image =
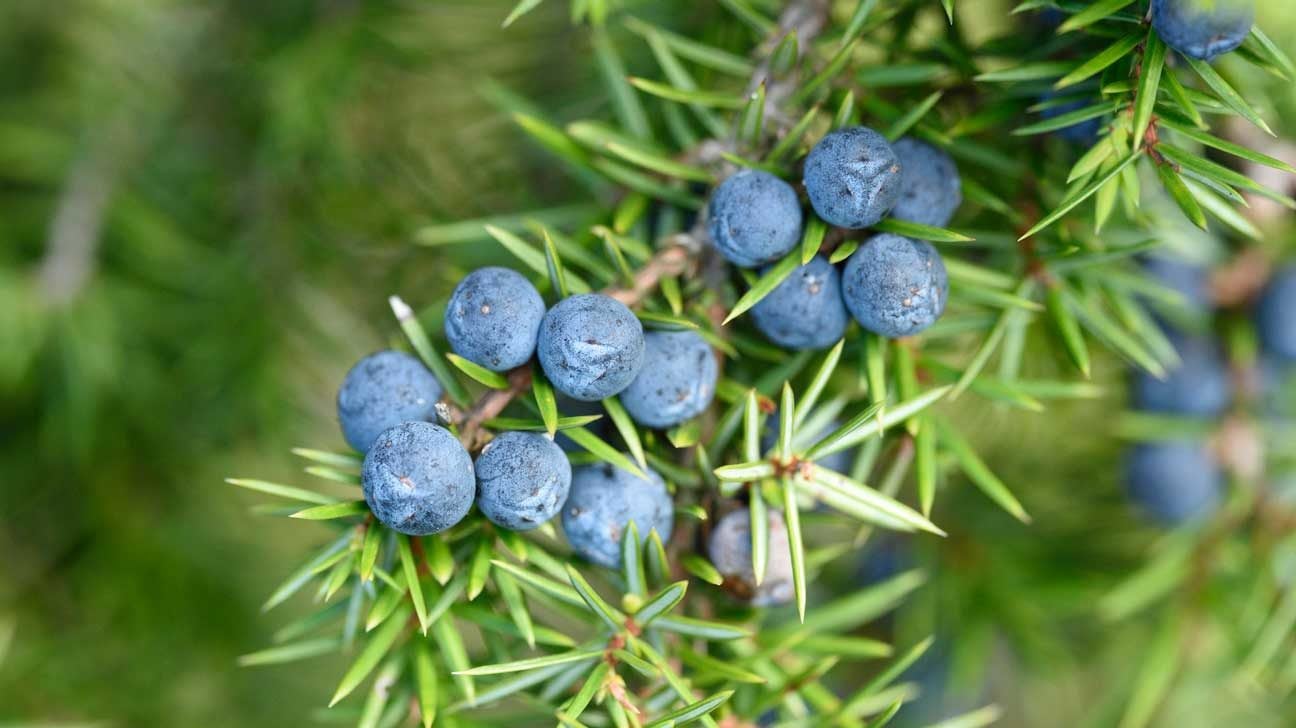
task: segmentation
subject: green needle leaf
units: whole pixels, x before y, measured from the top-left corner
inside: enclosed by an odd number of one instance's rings
[[[458,670],[453,673],[458,675],[481,676],[503,674],[529,671],[597,658],[603,654],[603,647],[572,650],[567,652],[492,665],[480,666],[465,670]]]
[[[943,91],[934,91],[898,119],[886,130],[885,135],[888,140],[893,142],[901,138],[933,108],[943,95]]]
[[[739,300],[721,324],[726,325],[753,307],[776,288],[794,271],[802,264],[796,252],[789,254],[767,270],[757,281]]]
[[[369,641],[345,674],[329,704],[330,708],[352,692],[375,669],[378,664],[388,653],[404,631],[408,617],[408,609],[403,609],[385,622]]]
[[[641,468],[648,468],[639,434],[634,423],[618,398],[614,396],[603,400],[602,403],[610,419],[635,460]]]
[[[398,533],[397,542],[400,559],[406,583],[423,633],[426,634],[430,625],[424,596],[418,573],[418,565],[412,553],[410,537]]]
[[[690,573],[706,582],[718,586],[724,583],[724,578],[714,566],[708,560],[697,554],[685,554],[680,560],[682,566]]]
[[[1189,190],[1178,173],[1168,164],[1158,164],[1156,169],[1163,186],[1191,222],[1203,230],[1207,230],[1207,221],[1205,215],[1196,199]]]
[[[755,584],[759,586],[763,583],[768,561],[769,538],[767,506],[760,487],[751,487],[749,491],[749,516],[751,547],[751,555],[754,579]]]
[[[522,584],[548,596],[572,606],[585,608],[585,602],[576,590],[571,587],[539,574],[533,571],[520,568],[510,563],[492,559],[491,563],[493,567],[507,572]]]
[[[576,569],[570,565],[566,565],[566,571],[572,585],[584,603],[606,623],[608,627],[614,631],[618,630],[624,623],[626,616],[605,601]]]
[[[452,402],[461,407],[469,406],[471,399],[467,391],[459,381],[433,346],[410,306],[398,296],[393,295],[388,298],[390,307],[402,330],[425,365],[429,367],[445,389]]]
[[[518,2],[502,23],[501,27],[506,28],[508,27],[519,18],[539,6],[543,0],[520,0]]]
[[[812,215],[806,223],[801,243],[801,252],[800,261],[802,265],[808,264],[818,252],[827,229],[827,224],[816,215]]]
[[[415,643],[413,659],[419,711],[422,724],[424,728],[430,728],[434,723],[437,710],[438,682],[438,677],[427,641],[420,640]]]
[[[501,373],[495,372],[453,353],[449,353],[445,356],[455,367],[468,376],[479,383],[496,390],[505,390],[509,388],[508,378]]]
[[[941,418],[934,418],[942,441],[958,462],[961,470],[992,500],[1013,516],[1024,523],[1029,523],[1031,519],[1019,502],[1007,487],[988,467],[956,430]]]
[[[1260,117],[1232,87],[1218,73],[1209,63],[1184,56],[1183,60],[1189,64],[1203,81],[1213,90],[1221,102],[1256,126],[1272,136],[1277,136]]]
[[[730,109],[740,109],[747,104],[746,99],[728,94],[723,94],[694,90],[681,89],[670,85],[638,77],[629,77],[629,82],[632,86],[652,95],[679,103],[696,104],[704,107]]]
[[[1100,72],[1127,55],[1138,45],[1142,38],[1134,33],[1120,39],[1062,78],[1053,87],[1057,89],[1062,89],[1080,82]]]
[[[1102,20],[1131,4],[1134,0],[1099,0],[1083,10],[1070,17],[1059,26],[1057,32],[1062,34],[1081,29]]]
[[[1145,134],[1151,120],[1153,108],[1155,104],[1167,49],[1155,30],[1150,28],[1147,36],[1135,100],[1135,107],[1133,121],[1133,143],[1136,149],[1143,144]]]
[[[1024,240],[1056,222],[1082,202],[1087,199],[1141,156],[1142,150],[1137,148],[1106,173],[1063,201],[1057,208],[1025,233],[1018,240]]]
[[[678,581],[668,586],[647,602],[634,614],[635,622],[641,626],[647,625],[659,617],[673,610],[682,600],[687,592],[688,581]]]
[[[730,690],[721,692],[693,703],[685,707],[669,713],[646,725],[645,728],[672,728],[689,724],[707,715],[728,701],[735,691]]]
[[[804,623],[805,619],[807,589],[806,584],[806,571],[804,545],[801,528],[799,510],[796,495],[796,486],[793,478],[783,478],[781,482],[784,499],[784,514],[787,527],[794,587],[799,621]]]
[[[1090,364],[1088,350],[1078,323],[1074,315],[1064,302],[1060,282],[1046,290],[1045,299],[1046,307],[1067,352],[1075,365],[1086,378],[1090,378]]]
[[[334,503],[327,505],[316,506],[295,512],[290,517],[305,520],[329,520],[367,514],[369,510],[367,504],[362,500]]]
[[[564,434],[577,445],[589,452],[599,459],[616,467],[627,471],[640,478],[647,478],[643,470],[633,461],[591,432],[583,427],[578,427],[565,430]]]
[[[260,480],[248,479],[226,478],[225,482],[240,487],[267,494],[308,503],[327,505],[338,504],[338,499],[316,492],[300,488]]]
[[[975,241],[972,237],[953,231],[894,218],[887,218],[871,226],[876,231],[896,234],[912,238],[935,242],[954,243]]]
[[[330,637],[314,639],[295,643],[282,645],[237,657],[237,664],[243,667],[249,667],[281,664],[316,657],[335,652],[342,646],[338,639]]]

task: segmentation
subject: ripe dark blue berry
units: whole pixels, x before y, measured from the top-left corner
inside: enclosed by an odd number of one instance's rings
[[[1278,358],[1289,362],[1296,361],[1296,266],[1288,266],[1278,271],[1267,285],[1258,302],[1256,312],[1256,321],[1261,341],[1267,351]]]
[[[937,227],[944,227],[952,218],[962,201],[961,180],[955,163],[944,151],[921,141],[905,137],[891,145],[901,165],[901,187],[899,199],[890,213],[894,218]]]
[[[779,346],[791,349],[822,349],[836,343],[844,334],[849,319],[841,295],[840,273],[823,256],[815,256],[809,263],[796,269],[772,291],[752,308],[751,313],[755,325],[766,337]]]
[[[790,602],[794,596],[793,576],[787,531],[782,513],[774,509],[767,510],[768,548],[764,575],[761,584],[756,586],[752,560],[750,511],[745,508],[728,513],[717,523],[709,538],[708,552],[711,562],[725,578],[725,586],[739,597],[749,600],[754,606],[774,606]]]
[[[1218,464],[1202,443],[1187,441],[1160,441],[1138,444],[1129,453],[1127,464],[1128,489],[1132,500],[1152,518],[1167,525],[1175,525],[1205,517],[1217,508],[1220,500],[1222,477]]]
[[[1205,337],[1171,334],[1170,338],[1180,356],[1181,364],[1168,372],[1165,379],[1159,379],[1145,372],[1140,372],[1135,376],[1133,396],[1135,406],[1143,410],[1201,417],[1213,417],[1224,411],[1230,404],[1232,397],[1232,382],[1224,356],[1215,342]]]
[[[641,537],[646,539],[650,530],[655,529],[664,542],[669,540],[673,524],[673,503],[660,476],[652,470],[646,470],[647,480],[607,464],[598,464],[574,469],[568,501],[562,512],[562,524],[569,543],[577,553],[592,562],[614,569],[620,562],[620,543],[630,522],[634,522]]]
[[[855,229],[867,227],[876,223],[894,207],[899,198],[901,187],[901,164],[891,146],[881,134],[867,127],[852,127],[831,132],[819,141],[806,158],[804,168],[804,182],[807,194],[815,210],[822,219],[837,226]]]
[[[488,519],[501,527],[517,531],[531,530],[538,527],[558,514],[568,497],[572,475],[570,464],[563,450],[545,435],[531,432],[505,432],[496,437],[479,454],[475,466],[477,485],[477,506]]]
[[[790,185],[771,174],[757,170],[743,170],[729,177],[716,188],[708,206],[708,231],[713,242],[722,255],[734,265],[751,268],[779,259],[795,248],[800,240],[802,213],[796,193]]]
[[[381,432],[365,457],[362,468],[362,484],[365,501],[376,518],[387,527],[407,535],[426,535],[444,531],[462,520],[471,508],[476,490],[472,460],[457,438],[443,428],[426,422],[406,422]]]
[[[672,427],[700,414],[708,407],[714,397],[718,373],[714,352],[702,337],[691,331],[662,331],[645,334],[644,364],[637,377],[620,395],[620,400],[631,417],[641,425],[656,428]]]
[[[345,438],[352,447],[362,453],[368,451],[378,435],[389,428],[406,421],[434,419],[436,403],[442,395],[442,387],[438,381],[417,358],[402,352],[388,350],[375,353],[359,361],[347,374],[337,396],[338,417]]]
[[[584,294],[569,297],[552,307],[543,319],[538,340],[538,356],[546,376],[556,389],[574,399],[586,401],[600,400],[618,394],[631,383],[640,370],[644,355],[644,337],[642,325],[634,314],[621,302],[601,294]]]
[[[526,364],[535,351],[539,328],[545,313],[545,305],[537,290],[524,276],[508,268],[486,267],[472,272],[457,285],[447,305],[445,316],[446,336],[455,353],[492,371],[505,371]]]
[[[948,280],[946,270],[939,253],[928,243],[892,234],[880,234],[871,238],[850,257],[843,273],[843,297],[846,307],[863,327],[884,337],[895,338],[916,334],[933,324],[943,312],[948,296]]]
[[[1249,34],[1254,20],[1254,0],[1151,0],[1151,21],[1154,29],[1167,46],[1190,58],[1209,61],[1240,46]]]

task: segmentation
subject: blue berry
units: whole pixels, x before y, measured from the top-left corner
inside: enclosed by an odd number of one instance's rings
[[[615,395],[627,387],[639,373],[644,357],[644,338],[642,325],[634,314],[623,303],[602,294],[582,294],[566,298],[549,310],[542,321],[538,343],[538,356],[546,376],[557,390],[574,399],[586,401],[600,400]]]
[[[1154,519],[1168,525],[1175,525],[1204,517],[1217,508],[1221,497],[1222,477],[1219,466],[1202,443],[1188,441],[1162,441],[1139,444],[1129,453],[1127,464],[1128,489],[1132,500]]]
[[[871,238],[850,257],[843,273],[843,297],[847,308],[863,327],[884,337],[895,338],[916,334],[933,324],[943,312],[948,295],[948,280],[946,270],[940,255],[930,244],[897,235],[884,233]]]
[[[834,131],[823,137],[806,158],[804,168],[804,182],[807,194],[815,210],[822,219],[836,226],[855,229],[867,227],[876,223],[893,208],[899,199],[901,188],[901,164],[890,144],[881,134],[867,127],[852,127]]]
[[[952,218],[962,201],[961,182],[958,170],[953,160],[944,151],[923,142],[907,137],[899,140],[892,145],[901,166],[901,184],[900,197],[890,214],[894,218],[937,227],[944,227]]]
[[[1069,126],[1058,129],[1052,132],[1060,138],[1075,145],[1090,145],[1096,142],[1103,124],[1102,117],[1097,117],[1078,122]],[[1091,104],[1088,99],[1078,99],[1056,106],[1052,106],[1041,111],[1040,116],[1044,119],[1052,119],[1083,108]],[[1045,95],[1042,100],[1049,100],[1054,96],[1050,93]]]
[[[538,291],[524,276],[510,269],[498,267],[485,267],[472,272],[457,285],[447,305],[445,319],[446,336],[455,353],[492,371],[506,371],[525,364],[535,351],[539,328],[545,313],[545,305]]]
[[[380,433],[402,422],[416,420],[431,420],[435,414],[435,405],[443,393],[438,381],[417,358],[402,352],[387,350],[375,353],[359,361],[347,374],[337,396],[338,417],[346,441],[359,452],[367,452]]]
[[[764,577],[760,585],[756,585],[752,562],[750,510],[745,508],[733,511],[721,518],[709,536],[708,552],[711,562],[725,579],[725,586],[736,595],[749,601],[755,606],[774,606],[790,602],[794,595],[793,578],[788,536],[782,512],[774,509],[767,510],[768,548]]]
[[[1170,338],[1180,356],[1181,365],[1168,372],[1165,379],[1159,379],[1145,372],[1140,372],[1135,376],[1133,398],[1136,407],[1143,410],[1201,417],[1213,417],[1224,411],[1230,404],[1232,397],[1232,383],[1227,364],[1218,346],[1211,340],[1203,337],[1171,334]]]
[[[562,449],[543,434],[527,432],[505,432],[493,439],[478,456],[475,467],[477,482],[477,505],[484,515],[495,524],[514,531],[531,530],[550,520],[560,511],[568,496],[572,475],[570,464]]]
[[[576,552],[592,562],[614,569],[620,564],[620,544],[629,523],[634,521],[641,537],[646,539],[650,530],[656,529],[663,541],[669,540],[673,524],[673,503],[660,476],[649,468],[646,479],[607,464],[598,464],[574,469],[568,501],[562,512],[562,522],[568,541]]]
[[[848,321],[846,310],[841,297],[840,273],[823,256],[815,256],[809,263],[796,269],[782,282],[751,309],[754,324],[766,337],[779,346],[791,349],[822,349],[836,343],[844,334]]]
[[[1237,48],[1243,43],[1250,32],[1254,18],[1254,0],[1151,0],[1151,21],[1154,29],[1167,46],[1190,58],[1207,61]]]
[[[771,174],[757,170],[743,170],[724,180],[715,190],[708,206],[708,229],[711,239],[724,257],[736,266],[751,268],[779,259],[795,248],[800,240],[802,213],[796,193],[790,185]]]
[[[364,459],[362,470],[362,484],[365,501],[376,518],[387,527],[404,534],[416,536],[438,533],[456,525],[470,511],[476,490],[472,460],[458,440],[444,428],[425,422],[410,422],[399,424],[381,433]]]
[[[1296,361],[1296,266],[1288,266],[1278,271],[1269,282],[1258,301],[1256,312],[1256,321],[1261,342],[1269,353],[1288,362]]]
[[[710,405],[715,393],[718,371],[714,352],[702,337],[691,331],[666,332],[662,331],[645,334],[644,364],[636,378],[620,395],[621,402],[631,417],[641,425],[656,428],[672,427],[700,414]]]

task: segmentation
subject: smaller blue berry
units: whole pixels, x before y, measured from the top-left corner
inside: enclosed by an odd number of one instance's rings
[[[426,422],[405,422],[382,432],[366,455],[362,467],[362,488],[367,505],[379,522],[400,533],[415,536],[433,534],[446,530],[461,521],[471,508],[476,488],[472,460],[457,438],[443,428]]]
[[[619,393],[633,381],[642,367],[644,355],[644,337],[642,325],[632,311],[619,301],[603,294],[582,294],[566,298],[550,309],[543,319],[538,342],[538,357],[546,376],[556,389],[571,398],[584,401],[600,400]]]
[[[1270,280],[1258,301],[1255,315],[1259,336],[1266,351],[1278,358],[1287,362],[1296,361],[1296,266],[1288,266],[1279,270]]]
[[[1143,410],[1199,417],[1213,417],[1223,412],[1232,401],[1232,380],[1223,354],[1214,341],[1204,337],[1171,333],[1169,337],[1182,360],[1179,366],[1169,371],[1164,379],[1159,379],[1146,372],[1135,374],[1133,398],[1136,407]]]
[[[752,560],[750,510],[745,508],[733,511],[722,517],[711,532],[708,544],[708,554],[712,563],[725,579],[725,588],[755,606],[766,607],[790,603],[795,593],[788,535],[785,522],[781,511],[772,508],[767,511],[768,546],[764,577],[759,587],[755,582]]]
[[[780,346],[790,349],[821,349],[835,344],[845,333],[848,317],[841,295],[840,273],[824,257],[817,255],[807,264],[796,269],[750,310],[754,324],[769,340]]]
[[[1138,444],[1129,454],[1127,464],[1127,483],[1131,499],[1153,519],[1167,525],[1176,525],[1205,517],[1217,508],[1221,499],[1222,475],[1219,466],[1202,443],[1187,441],[1160,441]]]
[[[645,538],[655,528],[663,541],[669,541],[673,524],[673,503],[660,476],[649,468],[646,479],[607,464],[597,464],[574,469],[568,501],[562,512],[562,524],[569,543],[577,553],[592,562],[615,569],[621,561],[620,543],[630,522],[634,521],[641,538]]]
[[[672,427],[700,414],[710,405],[715,393],[718,371],[714,352],[702,337],[691,331],[661,331],[645,334],[644,364],[637,377],[620,395],[621,402],[630,416],[641,425],[654,428]]]
[[[1167,46],[1190,58],[1209,61],[1240,46],[1249,34],[1254,21],[1254,0],[1151,0],[1151,21],[1154,29]]]
[[[740,267],[754,267],[779,259],[795,248],[800,241],[802,214],[795,190],[784,181],[767,172],[749,169],[741,171],[725,179],[715,190],[708,205],[708,232],[716,247],[727,260]]]
[[[942,150],[923,142],[907,137],[896,141],[892,146],[901,166],[901,189],[899,199],[891,212],[891,217],[930,226],[943,227],[949,223],[962,201],[961,180],[957,167],[951,157]]]
[[[863,327],[884,337],[897,338],[916,334],[933,324],[943,312],[948,296],[948,278],[941,256],[929,243],[897,235],[884,233],[873,237],[851,255],[843,273],[843,297],[847,308]]]
[[[457,285],[447,305],[445,316],[446,337],[456,354],[495,372],[507,371],[528,362],[535,351],[539,328],[545,313],[545,304],[535,287],[522,275],[510,269],[498,267],[485,267],[472,272]]]
[[[900,198],[902,166],[890,144],[881,134],[863,126],[836,130],[823,137],[807,156],[804,166],[804,184],[811,203],[820,218],[836,226],[854,229],[867,227],[876,223],[892,209]]]
[[[358,362],[347,374],[337,396],[338,417],[345,439],[353,448],[362,453],[367,452],[380,433],[402,422],[416,420],[432,420],[435,415],[435,406],[442,394],[442,387],[438,381],[417,358],[403,352],[386,350],[368,356]]]
[[[537,528],[558,514],[568,497],[572,475],[570,464],[563,450],[545,435],[531,432],[504,432],[488,443],[478,456],[475,467],[477,482],[477,505],[484,515],[495,524],[514,531],[525,531]]]

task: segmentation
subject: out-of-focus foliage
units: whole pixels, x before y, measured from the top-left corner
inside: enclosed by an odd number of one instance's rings
[[[386,292],[445,288],[460,272],[409,245],[409,233],[422,223],[529,207],[565,199],[565,185],[544,160],[513,143],[517,132],[477,91],[472,79],[488,76],[558,104],[576,103],[590,74],[574,60],[564,15],[541,11],[506,44],[495,38],[506,4],[401,2],[17,0],[0,5],[0,552],[0,614],[17,626],[0,670],[0,720],[112,720],[121,725],[282,725],[299,723],[331,669],[257,672],[236,669],[235,656],[268,639],[269,624],[256,617],[265,592],[287,565],[282,550],[298,539],[262,535],[220,483],[220,475],[262,457],[274,473],[292,441],[333,437],[332,393],[350,361],[381,344]]]

